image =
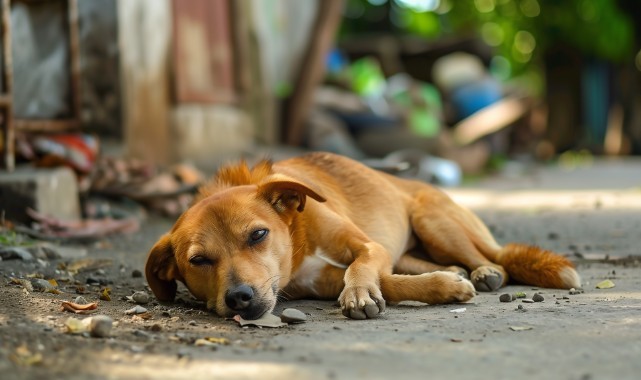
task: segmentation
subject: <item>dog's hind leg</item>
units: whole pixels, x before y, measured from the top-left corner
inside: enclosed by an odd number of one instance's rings
[[[482,291],[493,291],[505,285],[508,280],[508,275],[503,267],[492,262],[501,249],[483,223],[472,212],[457,205],[446,195],[438,191],[429,189],[415,193],[414,203],[410,211],[410,217],[413,230],[422,242],[424,247],[434,261],[443,265],[463,265],[472,271],[470,278],[476,289]]]
[[[458,266],[444,266],[436,264],[414,256],[408,252],[401,256],[401,258],[394,264],[394,274],[408,274],[415,275],[440,271],[448,271],[456,273],[465,278],[469,278],[467,271],[465,269]]]

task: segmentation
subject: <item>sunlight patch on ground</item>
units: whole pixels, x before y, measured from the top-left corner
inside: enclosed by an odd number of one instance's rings
[[[632,190],[616,191],[582,190],[542,190],[526,191],[522,190],[508,191],[499,191],[475,189],[447,189],[446,192],[458,203],[472,209],[480,210],[484,209],[499,210],[533,210],[540,209],[563,210],[573,210],[577,208],[620,210],[641,209],[641,192]]]

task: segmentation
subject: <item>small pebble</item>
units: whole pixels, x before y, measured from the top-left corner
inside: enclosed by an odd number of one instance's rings
[[[517,310],[520,311],[524,312],[527,310],[523,307],[524,306],[520,304],[517,306]]]
[[[138,305],[134,307],[125,311],[125,314],[129,315],[136,314],[141,314],[147,312],[147,309],[141,306]]]
[[[81,305],[84,305],[89,303],[83,296],[79,296],[74,299],[74,303]]]
[[[139,292],[136,292],[131,296],[133,301],[137,303],[138,304],[146,304],[150,301],[150,297],[147,292],[141,291],[137,291]]]
[[[34,290],[43,292],[49,290],[55,289],[55,287],[50,283],[47,280],[35,278],[33,278],[30,280]]]
[[[142,277],[142,272],[140,270],[136,269],[134,270],[133,270],[131,274],[133,278],[138,278]]]
[[[195,320],[192,320],[188,322],[188,325],[192,326],[196,326],[197,324]]]
[[[91,318],[89,325],[89,332],[91,336],[96,337],[106,337],[110,336],[111,331],[113,324],[113,320],[109,316],[103,315],[96,315]]]
[[[535,302],[542,302],[544,301],[544,297],[541,294],[537,293],[533,295],[532,300]]]
[[[499,301],[502,302],[512,302],[513,300],[513,298],[511,294],[505,293],[506,294],[502,294],[499,298]]]
[[[292,308],[288,308],[284,310],[283,311],[280,318],[282,322],[287,323],[301,323],[306,321],[307,319],[307,315],[302,312],[296,309]]]
[[[532,299],[522,299],[522,302],[525,303],[533,303],[536,302]]]

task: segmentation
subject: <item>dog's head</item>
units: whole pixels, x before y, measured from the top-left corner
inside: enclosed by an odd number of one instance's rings
[[[146,265],[146,276],[150,287],[160,301],[172,301],[176,295],[176,280],[183,282],[195,297],[206,302],[209,309],[213,309],[221,316],[232,316],[238,314],[245,319],[255,319],[272,310],[276,303],[278,289],[287,284],[291,273],[293,248],[290,228],[298,213],[304,210],[307,196],[323,203],[324,198],[308,186],[286,177],[270,176],[267,180],[255,185],[250,184],[224,188],[199,200],[179,218],[170,233],[163,236],[150,251]]]

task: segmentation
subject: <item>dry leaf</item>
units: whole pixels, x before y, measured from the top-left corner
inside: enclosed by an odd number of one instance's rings
[[[87,304],[79,304],[67,301],[63,301],[61,307],[61,311],[67,311],[72,312],[78,314],[89,314],[95,312],[95,309],[97,309],[98,303],[95,302]]]
[[[597,289],[609,289],[615,287],[615,283],[608,279],[598,283],[596,286]]]
[[[52,286],[57,287],[59,286],[56,280],[54,279],[50,279],[48,280],[47,280]]]
[[[288,324],[281,322],[280,318],[270,313],[267,313],[258,319],[254,320],[246,320],[237,315],[232,318],[237,322],[238,322],[241,327],[251,325],[259,327],[268,327],[273,328],[285,326]]]
[[[98,297],[102,300],[109,301],[111,301],[111,296],[110,298],[111,293],[111,289],[107,287],[101,290],[100,297]]]

